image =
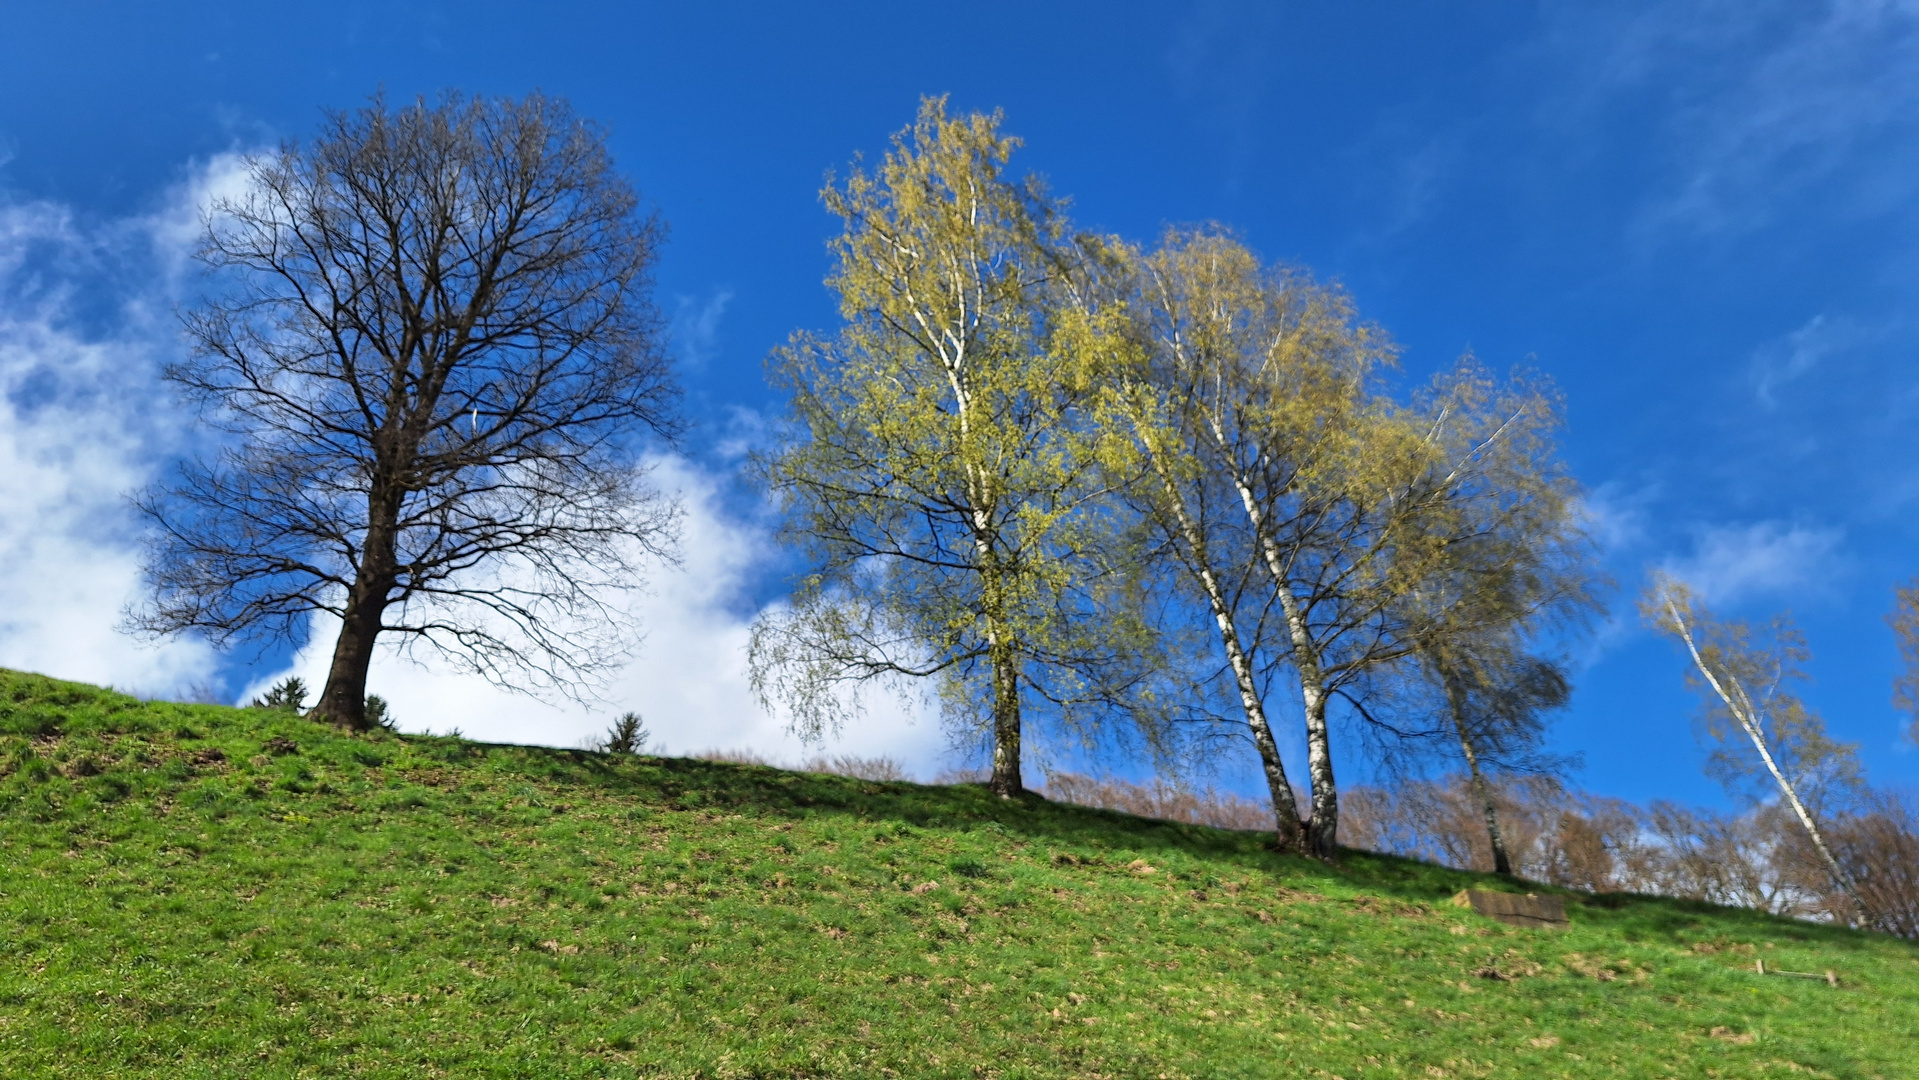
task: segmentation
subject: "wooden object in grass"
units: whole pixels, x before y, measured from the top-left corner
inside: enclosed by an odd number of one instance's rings
[[[1835,972],[1828,970],[1823,973],[1810,973],[1789,971],[1775,968],[1769,970],[1765,965],[1762,957],[1754,962],[1757,974],[1761,976],[1769,975],[1794,977],[1818,980],[1823,979],[1828,985],[1836,988],[1838,984],[1838,978]]]
[[[1531,927],[1562,928],[1568,925],[1563,899],[1556,896],[1519,895],[1510,893],[1476,890],[1463,890],[1452,898],[1455,906],[1470,907],[1477,913],[1510,925]]]

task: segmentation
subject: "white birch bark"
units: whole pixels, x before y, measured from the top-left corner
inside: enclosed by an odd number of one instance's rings
[[[1201,529],[1188,510],[1162,459],[1148,450],[1152,463],[1183,539],[1192,555],[1189,569],[1204,591],[1233,674],[1244,712],[1267,779],[1280,846],[1290,851],[1298,848],[1302,838],[1295,797],[1266,716],[1250,658],[1246,655],[1230,607],[1210,560],[1209,549]]]
[[[1778,765],[1768,745],[1758,712],[1744,688],[1729,672],[1724,682],[1714,674],[1697,648],[1691,627],[1669,596],[1664,602],[1666,611],[1698,670],[1749,738],[1764,764],[1825,862],[1834,880],[1861,916],[1866,914],[1854,883],[1831,852],[1814,818]]]

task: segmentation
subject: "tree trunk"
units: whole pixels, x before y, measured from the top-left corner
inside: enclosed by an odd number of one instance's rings
[[[319,701],[309,716],[355,731],[364,731],[370,726],[365,713],[366,684],[376,638],[380,630],[387,590],[381,589],[378,596],[357,583],[350,593],[341,630],[337,640],[326,684]]]
[[[973,513],[973,538],[981,579],[981,606],[985,624],[993,693],[993,761],[989,788],[1002,798],[1011,799],[1024,793],[1021,771],[1021,718],[1019,694],[1019,653],[1006,625],[1005,584],[996,546],[997,536],[990,513],[976,509]]]
[[[1021,769],[1021,722],[1018,677],[1018,661],[1013,649],[999,637],[996,630],[994,643],[990,646],[994,696],[993,701],[994,747],[990,789],[1002,798],[1013,798],[1024,793]]]
[[[1304,828],[1307,853],[1324,860],[1331,860],[1337,854],[1337,790],[1334,776],[1327,713],[1328,697],[1316,647],[1297,600],[1280,576],[1277,555],[1268,549],[1268,556],[1292,642],[1294,666],[1300,679],[1305,724],[1308,738],[1308,761],[1311,790],[1311,817]]]
[[[1294,795],[1263,708],[1250,660],[1243,652],[1234,623],[1217,593],[1211,574],[1207,573],[1203,579],[1209,590],[1223,646],[1228,656],[1242,700],[1242,704],[1267,780],[1274,810],[1278,845],[1284,851],[1299,851],[1302,841],[1302,831]]]
[[[1473,785],[1476,795],[1482,803],[1495,873],[1506,876],[1513,876],[1513,870],[1497,819],[1496,805],[1489,786],[1476,761],[1469,757],[1469,766]]]
[[[1308,760],[1311,785],[1311,816],[1305,828],[1307,853],[1323,860],[1331,860],[1337,853],[1338,806],[1326,712],[1326,696],[1316,678],[1309,682],[1302,678],[1309,755]]]
[[[383,627],[384,612],[396,582],[395,553],[398,500],[383,500],[376,494],[371,500],[370,522],[354,584],[349,589],[341,626],[323,694],[309,716],[358,732],[370,728],[365,709],[367,677],[378,635]]]
[[[1330,860],[1337,852],[1337,798],[1326,718],[1327,699],[1318,653],[1296,597],[1292,593],[1279,555],[1249,483],[1238,475],[1233,478],[1271,576],[1292,641],[1294,666],[1300,678],[1308,739],[1311,815],[1303,830],[1307,854]]]
[[[1205,592],[1242,701],[1242,706],[1265,772],[1274,811],[1278,846],[1289,853],[1300,850],[1302,837],[1296,802],[1264,710],[1251,659],[1246,655],[1224,593],[1211,566],[1207,544],[1199,526],[1189,514],[1177,488],[1161,460],[1155,455],[1152,462],[1191,558],[1188,568]]]
[[[1457,686],[1452,679],[1446,678],[1445,685],[1448,702],[1463,755],[1468,765],[1473,791],[1483,810],[1495,872],[1501,875],[1512,876],[1513,871],[1498,823],[1496,806],[1490,787],[1481,770],[1466,723],[1464,702]]]

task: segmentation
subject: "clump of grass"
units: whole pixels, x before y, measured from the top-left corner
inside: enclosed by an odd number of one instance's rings
[[[829,757],[823,755],[814,757],[801,766],[801,771],[834,775],[878,782],[909,782],[912,777],[901,763],[891,757],[865,757],[841,754]]]

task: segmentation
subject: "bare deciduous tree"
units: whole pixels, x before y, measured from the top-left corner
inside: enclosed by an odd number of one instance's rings
[[[1860,812],[1849,814],[1834,823],[1831,833],[1835,854],[1854,885],[1872,928],[1910,939],[1919,939],[1919,811],[1911,797],[1889,792],[1877,792],[1861,801]],[[1836,902],[1827,906],[1834,915],[1841,915],[1842,905]]]
[[[1854,922],[1906,938],[1919,938],[1919,819],[1910,797],[1890,792],[1868,792],[1854,800],[1848,812],[1829,816],[1821,830],[1865,905],[1863,911],[1835,883],[1828,864],[1783,801],[1754,805],[1739,813],[1724,813],[1656,801],[1645,807],[1568,788],[1553,776],[1505,776],[1489,778],[1517,873],[1526,878],[1595,891],[1655,894],[1747,907],[1789,917]],[[1433,780],[1416,779],[1390,787],[1363,786],[1348,790],[1340,839],[1351,846],[1421,858],[1466,869],[1487,870],[1490,858],[1471,777],[1455,775]]]
[[[675,391],[647,290],[662,230],[609,160],[602,133],[556,99],[488,100],[451,94],[393,110],[378,98],[362,109],[329,115],[317,140],[249,159],[246,192],[212,204],[200,253],[218,286],[185,320],[195,354],[166,372],[228,437],[212,459],[193,462],[137,500],[153,527],[145,565],[152,598],[128,622],[146,633],[202,632],[218,644],[253,634],[300,638],[317,612],[342,623],[315,717],[364,728],[365,681],[377,638],[398,633],[404,648],[423,643],[503,684],[511,677],[572,690],[618,656],[618,634],[603,589],[632,583],[635,557],[670,543],[677,508],[644,485],[635,461],[647,438],[673,436]]]
[[[1486,784],[1498,806],[1515,874],[1564,886],[1602,891],[1628,888],[1641,879],[1646,852],[1640,838],[1645,831],[1642,812],[1624,802],[1567,789],[1557,777],[1536,774],[1489,777]],[[1410,779],[1389,787],[1366,785],[1348,790],[1340,837],[1347,845],[1423,858],[1458,867],[1483,871],[1494,868],[1480,792],[1469,776],[1456,775],[1433,779]]]

